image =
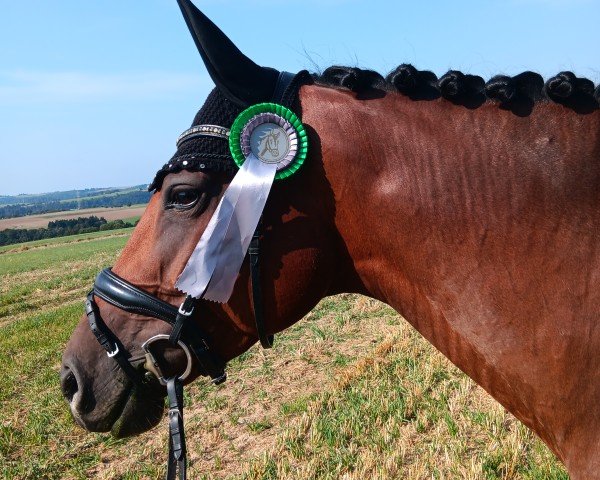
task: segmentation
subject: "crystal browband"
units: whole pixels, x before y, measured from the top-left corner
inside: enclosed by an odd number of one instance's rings
[[[202,136],[205,136],[221,138],[227,140],[229,139],[230,131],[229,129],[220,126],[214,125],[198,125],[190,128],[182,133],[178,138],[176,142],[177,149],[184,142],[190,139]]]

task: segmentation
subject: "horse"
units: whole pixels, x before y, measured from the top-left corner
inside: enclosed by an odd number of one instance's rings
[[[267,153],[274,157],[279,156],[279,137],[281,133],[271,130],[262,134],[260,141],[260,145],[263,145],[264,147],[261,152],[261,155],[265,155]]]
[[[259,258],[241,266],[231,296],[225,304],[199,299],[193,309],[185,307],[186,294],[174,287],[236,172],[224,133],[247,106],[282,98],[279,71],[254,64],[188,0],[177,0],[203,60],[216,86],[194,119],[190,133],[150,185],[154,193],[144,214],[110,273],[109,288],[122,288],[137,307],[131,308],[102,294],[98,279],[89,306],[65,348],[60,383],[75,421],[89,431],[112,432],[116,437],[132,436],[154,427],[163,416],[165,388],[155,381],[137,382],[129,377],[140,372],[148,377],[179,378],[186,384],[207,373],[217,382],[223,381],[222,367],[258,341],[268,346],[272,335],[296,323],[325,296],[348,292],[366,295],[390,305],[441,352],[542,439],[566,467],[572,479],[600,479],[600,111],[600,87],[567,71],[545,81],[531,71],[512,77],[498,75],[486,83],[479,77],[452,70],[440,78],[405,63],[385,77],[373,71],[333,66],[321,74],[299,74],[285,84],[289,104],[305,126],[309,147],[306,161],[296,174],[273,184],[261,219]],[[203,332],[199,341],[214,357],[202,362],[171,341],[172,327],[155,313],[159,309],[181,319],[184,313],[188,333]],[[115,334],[107,356],[88,326],[90,318]],[[157,338],[149,358],[145,345],[148,338]]]

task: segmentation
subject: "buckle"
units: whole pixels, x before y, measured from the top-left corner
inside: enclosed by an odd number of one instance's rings
[[[167,380],[162,372],[158,363],[149,349],[150,345],[155,342],[161,340],[169,341],[170,336],[166,334],[158,334],[147,340],[141,346],[145,353],[145,359],[144,368],[148,371],[155,375],[161,385],[166,386],[167,384]],[[180,340],[176,343],[183,351],[185,353],[187,361],[187,365],[183,373],[178,378],[179,381],[183,381],[188,378],[191,372],[193,364],[192,356],[189,347]]]
[[[184,316],[191,316],[191,313],[192,315],[194,308],[194,307],[193,303],[189,310],[185,310],[184,307],[184,306],[186,302],[184,301],[180,306],[178,310],[178,313]]]
[[[120,351],[118,345],[115,343],[112,351],[108,351],[107,349],[107,356],[110,358],[112,358],[116,356]]]

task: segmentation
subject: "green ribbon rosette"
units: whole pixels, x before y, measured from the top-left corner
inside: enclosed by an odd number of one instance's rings
[[[231,153],[236,164],[241,167],[251,153],[262,162],[276,165],[275,179],[280,180],[291,176],[300,168],[305,161],[308,149],[308,141],[305,129],[299,118],[289,109],[281,105],[273,103],[260,103],[252,106],[243,111],[235,120],[230,132],[229,145]]]

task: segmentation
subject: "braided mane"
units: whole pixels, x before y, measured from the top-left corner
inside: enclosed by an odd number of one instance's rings
[[[331,87],[348,89],[359,94],[374,90],[392,91],[399,92],[414,100],[433,100],[441,97],[468,108],[476,108],[488,100],[498,103],[501,108],[510,110],[521,116],[528,115],[537,101],[552,101],[564,105],[580,113],[589,113],[600,108],[600,84],[596,88],[591,80],[579,77],[569,71],[563,71],[544,82],[543,78],[537,73],[527,71],[514,76],[500,75],[494,76],[486,83],[482,77],[451,70],[439,78],[433,72],[420,70],[409,64],[402,64],[388,74],[385,78],[377,72],[353,67],[335,66],[329,67],[321,74],[312,75],[316,83]]]

